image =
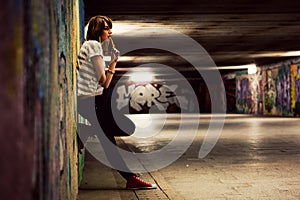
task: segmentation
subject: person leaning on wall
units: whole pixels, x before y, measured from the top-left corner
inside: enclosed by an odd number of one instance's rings
[[[127,189],[150,189],[158,187],[154,184],[148,183],[142,180],[134,173],[130,172],[121,156],[116,151],[110,152],[109,148],[105,148],[104,142],[107,139],[116,146],[115,136],[126,136],[133,134],[135,127],[134,123],[124,116],[122,117],[118,116],[118,124],[120,119],[122,124],[126,124],[126,130],[120,128],[115,121],[110,108],[110,98],[107,94],[107,90],[110,85],[115,72],[116,65],[119,59],[120,53],[116,48],[112,48],[110,64],[106,68],[104,60],[102,45],[103,42],[111,39],[112,31],[112,20],[106,16],[95,16],[89,19],[85,42],[81,46],[78,56],[77,79],[77,102],[78,106],[77,111],[82,117],[88,120],[91,125],[91,128],[84,131],[79,131],[80,135],[95,135],[95,130],[97,136],[104,147],[104,150],[109,162],[114,168],[119,169],[118,166],[123,166],[120,168],[125,169],[124,171],[118,170],[121,176],[127,181],[126,186]],[[103,131],[106,138],[104,138],[102,133],[99,129],[99,124]]]

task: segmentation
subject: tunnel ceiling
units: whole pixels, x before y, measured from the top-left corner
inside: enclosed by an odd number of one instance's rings
[[[85,10],[85,22],[93,15],[108,15],[116,22],[132,24],[131,23],[156,27],[159,33],[161,27],[167,27],[186,34],[198,42],[209,54],[217,66],[227,66],[248,64],[253,62],[259,65],[266,65],[292,58],[287,56],[280,56],[283,52],[300,50],[300,22],[299,1],[281,0],[214,0],[150,0],[116,1],[114,0],[106,1],[84,0]],[[140,64],[143,56],[153,57],[155,59],[162,57],[166,58],[166,63],[176,61],[178,70],[188,71],[186,66],[176,59],[171,59],[167,52],[149,50],[145,52],[137,51],[130,54],[131,58],[130,63]],[[135,36],[134,29],[125,34],[117,35],[117,41]],[[126,61],[123,61],[124,67],[128,67],[131,64],[126,65]]]

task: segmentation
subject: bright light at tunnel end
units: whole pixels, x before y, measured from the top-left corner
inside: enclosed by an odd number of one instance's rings
[[[154,77],[154,75],[150,72],[132,72],[129,76],[129,81],[137,83],[148,83],[153,81]]]

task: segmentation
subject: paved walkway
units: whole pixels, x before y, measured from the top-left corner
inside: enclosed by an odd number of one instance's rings
[[[196,136],[186,152],[177,160],[167,167],[148,173],[142,173],[141,178],[151,182],[156,182],[160,187],[155,190],[132,191],[124,189],[125,182],[117,172],[105,166],[87,152],[82,182],[79,193],[79,200],[122,199],[175,199],[197,200],[206,199],[268,199],[272,200],[281,199],[300,199],[300,118],[256,117],[248,115],[227,115],[224,127],[213,150],[203,159],[198,158],[199,149],[202,144],[210,122],[210,115],[194,115],[190,114],[184,124],[193,123],[200,120],[198,131]],[[130,116],[135,123],[140,124],[137,131],[144,130],[145,138],[141,135],[137,138],[133,137],[119,138],[118,143],[122,148],[137,152],[149,152],[160,149],[171,142],[176,136],[181,120],[180,115],[172,114],[166,119],[159,115],[154,115],[150,118],[146,115],[138,115]],[[149,134],[154,131],[159,133],[149,138]],[[164,124],[162,130],[160,124]],[[90,139],[95,143],[96,139]],[[178,145],[178,151],[182,148]]]

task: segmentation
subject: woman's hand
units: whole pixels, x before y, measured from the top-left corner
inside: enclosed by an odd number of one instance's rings
[[[111,62],[117,62],[120,56],[120,51],[115,48],[114,47],[111,51]]]

